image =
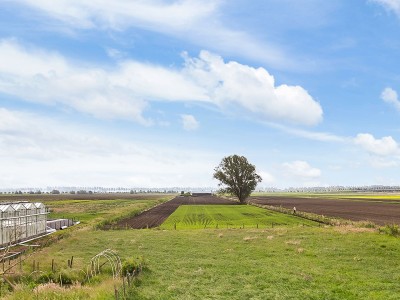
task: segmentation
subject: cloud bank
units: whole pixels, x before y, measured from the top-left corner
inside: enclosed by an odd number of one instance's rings
[[[132,120],[145,125],[152,125],[152,120],[145,117],[144,114],[150,101],[204,102],[216,106],[223,112],[239,112],[244,115],[257,116],[260,120],[307,125],[314,125],[321,121],[323,113],[320,104],[313,99],[303,87],[283,84],[276,87],[274,77],[263,68],[255,68],[232,61],[225,63],[222,57],[202,50],[198,58],[194,58],[184,55],[185,62],[181,70],[143,63],[132,60],[121,61],[114,67],[91,66],[69,60],[61,55],[37,48],[24,46],[13,40],[1,40],[0,45],[0,57],[8,57],[0,62],[0,92],[16,96],[23,100],[50,105],[59,105],[100,118],[119,118]]]
[[[172,146],[145,143],[118,139],[109,134],[93,131],[78,124],[67,123],[53,119],[41,117],[35,114],[0,108],[0,173],[2,188],[24,187],[67,186],[91,186],[162,187],[185,186],[213,186],[212,171],[220,158],[219,155],[213,154],[188,147],[176,148]]]

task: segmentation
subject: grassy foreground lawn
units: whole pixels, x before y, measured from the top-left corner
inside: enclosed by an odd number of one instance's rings
[[[141,274],[134,290],[135,299],[292,299],[397,299],[400,292],[400,275],[398,262],[400,258],[400,244],[398,239],[370,231],[353,228],[325,228],[291,227],[292,228],[250,229],[160,230],[135,230],[97,231],[81,230],[72,236],[42,250],[35,257],[36,261],[40,261],[43,269],[50,269],[51,259],[55,257],[57,266],[65,265],[67,260],[73,255],[75,259],[74,269],[84,268],[92,256],[104,249],[110,247],[118,251],[121,257],[144,256],[148,269]],[[98,287],[86,287],[55,292],[49,287],[40,288],[39,299],[113,299],[112,282],[108,282],[108,286],[103,284]],[[30,295],[26,287],[20,290],[7,299],[25,299],[23,295]],[[103,289],[101,295],[98,289]]]
[[[162,224],[161,228],[166,229],[188,229],[211,228],[229,228],[250,227],[257,228],[257,224],[260,227],[285,226],[296,226],[301,225],[314,226],[318,226],[318,223],[300,218],[279,213],[248,205],[182,205]]]
[[[349,227],[316,227],[288,226],[256,228],[246,224],[244,229],[211,228],[194,230],[188,229],[177,230],[155,229],[133,230],[94,230],[96,224],[143,209],[142,201],[131,201],[124,206],[121,200],[79,202],[69,201],[54,203],[53,208],[56,213],[77,212],[87,219],[83,224],[57,233],[63,238],[40,250],[24,262],[22,278],[37,277],[50,272],[53,258],[56,272],[65,271],[70,274],[80,274],[89,266],[91,257],[108,248],[116,250],[122,259],[143,257],[146,267],[133,286],[127,299],[183,299],[348,299],[400,299],[400,239],[382,234],[373,229]],[[121,289],[121,280],[113,280],[109,272],[98,278],[94,278],[90,284],[61,287],[57,284],[46,284],[38,285],[30,281],[16,285],[13,294],[1,290],[3,299],[114,299],[114,285]],[[245,215],[225,207],[224,215],[241,218],[241,226]],[[244,210],[256,217],[270,212],[251,206],[234,206],[254,209],[258,212]],[[144,204],[150,206],[166,200],[162,195]],[[33,261],[40,264],[40,271],[32,275]],[[268,217],[291,218],[293,217],[274,213]],[[67,268],[67,261],[74,256],[73,268]],[[219,214],[210,207],[209,215]],[[198,210],[196,214],[202,213],[199,205]]]

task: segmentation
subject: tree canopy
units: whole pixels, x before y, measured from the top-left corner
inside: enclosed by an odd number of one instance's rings
[[[237,197],[241,203],[245,203],[247,198],[256,187],[258,183],[262,181],[261,176],[256,173],[255,166],[248,162],[247,158],[243,156],[236,155],[232,155],[223,158],[219,165],[214,169],[213,177],[220,181],[219,186],[221,187],[220,192],[224,193],[228,193]]]

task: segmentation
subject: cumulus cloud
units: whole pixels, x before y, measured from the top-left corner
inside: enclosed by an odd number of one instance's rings
[[[400,0],[371,0],[371,1],[376,3],[382,5],[385,9],[394,13],[399,17],[400,17]]]
[[[306,180],[318,178],[322,175],[320,169],[310,166],[308,162],[304,161],[294,161],[292,162],[287,162],[282,165],[287,174],[291,176],[296,177],[302,180]]]
[[[188,131],[192,131],[198,129],[199,125],[199,122],[195,119],[196,118],[192,115],[183,114],[182,116],[181,114],[181,118],[182,124],[184,129]]]
[[[228,109],[233,106],[243,107],[253,113],[262,116],[264,120],[275,120],[286,121],[306,125],[314,125],[322,120],[323,111],[319,103],[312,98],[305,89],[299,86],[280,85],[276,87],[274,77],[267,72],[264,68],[255,68],[232,61],[225,63],[221,57],[202,50],[198,58],[191,58],[185,55],[186,64],[183,73],[199,85],[205,89],[207,94],[214,103],[223,109]]]
[[[153,122],[143,116],[150,101],[180,101],[205,102],[217,106],[221,111],[232,112],[239,110],[241,114],[257,115],[260,119],[294,123],[304,125],[313,125],[322,120],[322,108],[301,86],[275,85],[274,77],[262,68],[255,68],[232,61],[226,64],[220,56],[202,50],[198,58],[190,58],[186,54],[184,68],[174,69],[128,60],[120,62],[114,67],[89,66],[71,61],[57,53],[54,53],[31,47],[24,47],[12,40],[1,40],[0,45],[0,57],[7,57],[0,61],[0,92],[11,94],[24,100],[48,104],[57,104],[101,118],[117,118],[130,119],[149,126]]]
[[[383,137],[380,139],[376,139],[373,135],[366,133],[359,133],[354,140],[355,144],[360,146],[367,151],[373,154],[384,156],[392,155],[394,154],[398,154],[399,151],[398,144],[391,136]]]
[[[71,62],[57,53],[51,53],[40,49],[23,47],[15,41],[3,40],[0,44],[0,57],[7,57],[0,61],[0,91],[19,97],[24,100],[48,104],[60,104],[100,118],[116,118],[131,119],[143,124],[150,124],[151,120],[144,118],[142,114],[147,107],[149,100],[192,100],[201,101],[206,99],[201,89],[186,79],[177,71],[132,61],[125,61],[118,65],[112,70],[94,66],[86,66]]]
[[[391,88],[389,87],[388,87],[384,89],[381,94],[381,99],[387,103],[391,104],[392,105],[398,110],[400,111],[400,103],[397,92]]]

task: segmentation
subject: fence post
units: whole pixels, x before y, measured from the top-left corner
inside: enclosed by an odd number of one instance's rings
[[[126,297],[126,292],[125,281],[125,277],[121,278],[123,279],[123,287],[124,297]]]
[[[118,291],[115,285],[114,284],[114,289],[115,299],[118,300]]]

